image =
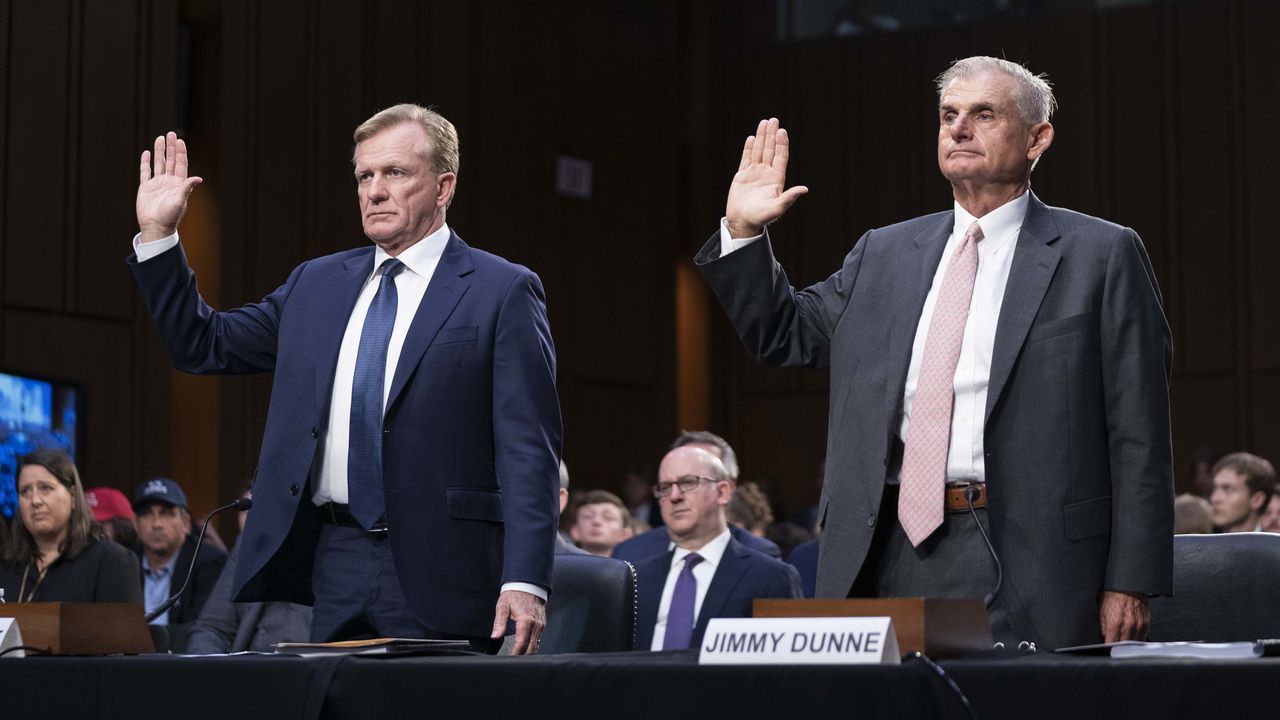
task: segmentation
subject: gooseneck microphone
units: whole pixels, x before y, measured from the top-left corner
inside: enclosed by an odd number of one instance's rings
[[[253,503],[251,499],[245,498],[238,498],[233,501],[210,512],[203,523],[184,582],[179,590],[154,609],[146,614],[144,619],[146,623],[150,623],[156,618],[168,611],[178,600],[185,591],[192,576],[209,523],[214,516],[226,510],[233,508],[239,511],[247,511],[252,507]]]
[[[984,597],[984,605],[988,611],[994,602],[1002,586],[1003,576],[1002,565],[985,529],[978,517],[974,505],[981,492],[976,484],[971,484],[965,487],[965,496],[969,510],[986,544],[997,569],[997,580],[994,590]]]

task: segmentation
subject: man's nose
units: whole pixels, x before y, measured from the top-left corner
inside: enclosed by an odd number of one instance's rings
[[[387,188],[384,179],[379,175],[374,175],[369,181],[367,193],[370,200],[378,201],[386,199],[387,195]]]
[[[969,118],[966,114],[961,114],[956,117],[950,125],[949,130],[953,139],[958,140],[966,139],[972,135],[972,126]]]

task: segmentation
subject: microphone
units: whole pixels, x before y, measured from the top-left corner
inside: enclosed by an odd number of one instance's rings
[[[979,519],[973,504],[978,498],[981,491],[976,484],[971,484],[965,487],[965,496],[969,510],[986,544],[997,569],[997,580],[994,590],[984,597],[985,609],[990,610],[1002,586],[1003,576],[1002,565],[985,529]]]
[[[233,508],[239,511],[248,511],[254,503],[248,498],[238,498],[232,502],[215,509],[207,516],[202,526],[188,571],[181,588],[153,610],[147,613],[144,618],[145,623],[150,623],[156,618],[168,611],[178,600],[185,591],[192,576],[209,523],[214,516],[226,510]]]

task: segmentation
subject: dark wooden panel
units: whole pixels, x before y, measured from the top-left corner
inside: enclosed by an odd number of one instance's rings
[[[355,128],[379,108],[366,104],[363,89],[365,85],[361,64],[358,60],[367,50],[361,24],[362,13],[360,5],[342,0],[328,0],[318,6],[313,18],[315,40],[309,51],[314,70],[308,77],[315,108],[322,110],[313,114],[313,136],[314,180],[315,254],[325,254],[369,243],[362,230],[351,160],[353,148],[352,134]]]
[[[1252,432],[1244,441],[1243,448],[1268,459],[1274,463],[1280,460],[1280,414],[1276,410],[1280,405],[1280,375],[1273,372],[1255,374],[1252,379]]]
[[[78,139],[80,164],[72,179],[77,186],[78,206],[76,232],[71,239],[76,248],[75,307],[79,313],[128,320],[132,312],[132,282],[121,266],[121,259],[129,250],[128,239],[136,229],[136,217],[133,211],[136,186],[134,173],[141,148],[133,149],[137,118],[135,112],[137,88],[132,74],[137,60],[139,12],[136,1],[84,4],[81,99]]]
[[[1280,5],[1268,2],[1244,3],[1247,13],[1241,23],[1242,37],[1240,66],[1246,70],[1241,74],[1244,120],[1244,215],[1243,237],[1247,239],[1248,324],[1252,367],[1257,368],[1280,369],[1280,333],[1276,332],[1276,320],[1280,315],[1280,295],[1275,290],[1276,279],[1280,274],[1280,244],[1274,239],[1276,183],[1275,158],[1280,157],[1280,138],[1275,131],[1275,119],[1280,113],[1280,88],[1255,69],[1269,66],[1275,56],[1275,38],[1273,30],[1280,22]],[[1275,402],[1265,402],[1255,393],[1253,402],[1273,418],[1277,416]],[[1274,428],[1273,421],[1255,428],[1255,438],[1267,437],[1263,427]]]
[[[1224,376],[1175,377],[1171,386],[1172,424],[1175,452],[1174,462],[1175,484],[1181,492],[1187,490],[1190,480],[1186,471],[1191,465],[1192,454],[1198,447],[1208,447],[1222,454],[1240,447],[1243,440],[1236,416],[1236,383],[1232,377]]]
[[[19,2],[10,9],[13,31],[10,36],[8,87],[10,108],[5,158],[7,213],[3,230],[5,240],[4,297],[7,306],[55,310],[63,308],[66,279],[64,269],[67,242],[68,144],[68,89],[71,18],[70,5],[66,0],[43,2]]]
[[[85,442],[79,466],[86,485],[130,486],[134,479],[130,477],[132,448],[137,439],[122,417],[127,416],[133,402],[134,390],[127,379],[131,377],[130,326],[123,323],[9,309],[5,314],[4,362],[6,367],[50,376],[80,384],[84,387],[84,414],[80,421],[86,424]]]
[[[364,5],[371,16],[369,28],[372,43],[366,47],[367,56],[373,61],[365,80],[372,89],[371,105],[378,110],[403,102],[420,102],[422,71],[428,56],[427,44],[423,42],[422,13],[426,12],[426,4],[408,0],[377,0]]]
[[[1169,118],[1175,133],[1178,162],[1187,171],[1179,173],[1176,201],[1180,243],[1181,328],[1183,367],[1189,372],[1226,371],[1235,368],[1236,348],[1235,322],[1226,321],[1238,313],[1233,288],[1240,279],[1235,276],[1233,255],[1241,244],[1232,222],[1233,163],[1230,123],[1226,120],[1231,106],[1230,85],[1222,81],[1230,72],[1226,5],[1213,3],[1179,4],[1175,16],[1176,67],[1165,70],[1177,74],[1174,118]],[[1224,114],[1211,137],[1205,135],[1201,118],[1207,107]]]
[[[582,381],[561,384],[560,392],[563,405],[574,410],[564,416],[565,441],[564,458],[571,471],[572,484],[575,491],[597,488],[620,492],[623,473],[630,467],[656,467],[672,437],[658,428],[669,427],[671,420],[657,416],[649,388],[620,386]]]
[[[741,479],[759,482],[776,507],[781,506],[785,513],[780,519],[818,501],[818,480],[826,450],[827,398],[821,391],[764,397],[760,396],[750,398],[743,404],[744,419],[735,436],[726,437],[738,453],[742,470]]]

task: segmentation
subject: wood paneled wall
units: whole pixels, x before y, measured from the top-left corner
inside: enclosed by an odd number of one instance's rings
[[[1055,145],[1036,172],[1035,189],[1046,201],[1121,221],[1142,233],[1156,265],[1175,335],[1174,432],[1179,471],[1199,444],[1280,457],[1280,339],[1270,325],[1278,310],[1272,286],[1280,257],[1269,231],[1279,138],[1270,131],[1280,89],[1265,71],[1279,8],[1261,0],[1165,2],[1104,12],[789,45],[776,44],[771,0],[707,3],[552,0],[521,4],[329,0],[0,0],[0,245],[0,357],[5,365],[84,383],[89,398],[84,470],[88,483],[129,487],[150,473],[169,473],[188,485],[197,512],[233,494],[254,469],[270,378],[176,378],[142,310],[121,259],[128,252],[137,154],[156,133],[177,126],[191,141],[194,168],[207,179],[182,231],[205,289],[222,307],[260,298],[304,258],[363,244],[350,174],[351,129],[376,109],[402,100],[433,104],[460,127],[463,171],[449,221],[468,242],[533,267],[545,282],[559,354],[568,461],[577,487],[615,487],[625,466],[655,464],[686,408],[695,408],[738,447],[747,477],[774,479],[790,510],[812,501],[827,428],[825,373],[766,370],[748,359],[713,301],[686,292],[710,317],[711,336],[680,345],[707,356],[710,388],[678,386],[674,319],[677,270],[714,229],[743,138],[758,118],[777,114],[793,133],[793,180],[813,189],[776,229],[780,254],[796,282],[814,282],[831,272],[865,229],[949,206],[949,189],[935,169],[933,77],[955,56],[999,53],[1051,74],[1061,101]],[[554,192],[555,160],[560,153],[586,159],[594,166],[594,197],[574,200]]]

